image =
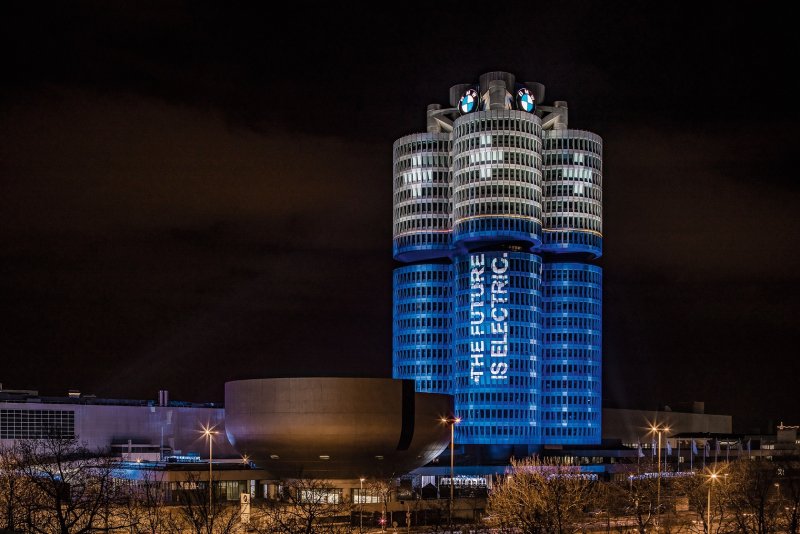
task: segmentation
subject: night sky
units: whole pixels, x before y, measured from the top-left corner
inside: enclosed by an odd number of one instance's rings
[[[225,380],[292,375],[391,375],[391,144],[399,136],[424,130],[426,104],[446,104],[450,85],[475,81],[483,71],[504,70],[547,86],[546,100],[568,100],[571,126],[595,131],[604,138],[604,398],[606,406],[646,408],[703,399],[709,412],[733,414],[738,431],[772,422],[800,423],[800,396],[797,392],[800,300],[798,141],[796,26],[789,14],[687,3],[440,3],[384,5],[380,11],[363,12],[344,4],[321,10],[302,3],[289,15],[220,1],[210,5],[163,2],[83,2],[0,8],[0,49],[3,77],[0,105],[0,380],[6,388],[34,388],[45,394],[64,394],[69,387],[100,396],[152,398],[164,387],[178,400],[222,400]]]

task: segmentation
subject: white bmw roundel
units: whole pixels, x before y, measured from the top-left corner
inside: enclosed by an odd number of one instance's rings
[[[517,91],[517,105],[520,110],[531,113],[535,110],[535,99],[532,93],[526,88],[522,88]]]
[[[477,109],[479,100],[479,96],[477,92],[473,89],[468,89],[464,94],[459,101],[458,106],[461,113],[464,114],[472,112]]]

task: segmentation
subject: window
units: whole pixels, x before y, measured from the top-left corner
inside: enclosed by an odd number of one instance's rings
[[[55,437],[63,439],[74,439],[75,428],[74,411],[58,410],[25,410],[3,409],[0,413],[0,439],[42,439],[50,437]]]

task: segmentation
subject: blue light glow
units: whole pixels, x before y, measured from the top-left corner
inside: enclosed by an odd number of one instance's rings
[[[601,436],[602,296],[602,269],[591,262],[602,255],[602,139],[591,132],[566,129],[543,129],[533,96],[527,89],[517,92],[517,109],[478,110],[479,94],[470,88],[458,103],[462,115],[454,121],[452,133],[427,133],[405,136],[394,143],[394,258],[404,264],[394,270],[393,377],[414,380],[418,391],[454,394],[456,415],[462,418],[456,429],[458,443],[495,445],[598,444]]]

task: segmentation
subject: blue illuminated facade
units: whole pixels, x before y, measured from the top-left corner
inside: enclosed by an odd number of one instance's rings
[[[482,75],[479,82],[451,87],[449,109],[435,104],[428,107],[427,132],[405,136],[395,142],[393,151],[394,209],[394,258],[402,264],[394,271],[393,377],[414,380],[418,391],[454,394],[459,443],[474,445],[596,444],[600,442],[602,269],[594,263],[602,254],[602,139],[593,133],[568,129],[566,102],[543,105],[544,87],[537,83],[517,83],[512,73],[494,72]]]

